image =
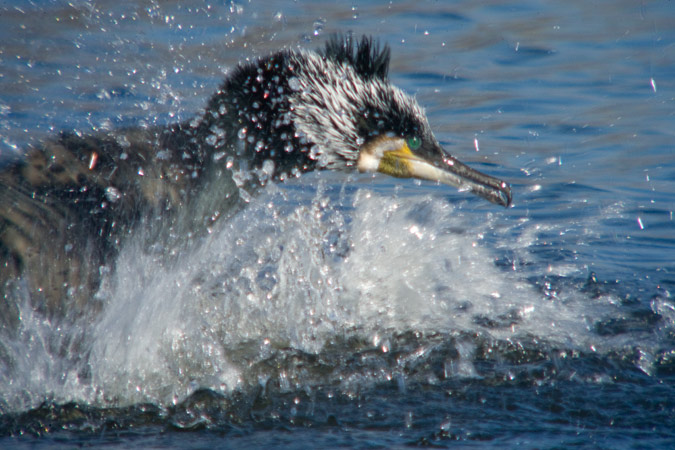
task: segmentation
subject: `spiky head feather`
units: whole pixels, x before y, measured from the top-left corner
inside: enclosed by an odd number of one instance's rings
[[[215,138],[209,139],[214,146],[238,144],[241,153],[250,154],[254,166],[260,166],[266,160],[273,160],[277,173],[295,170],[303,171],[319,168],[341,169],[354,166],[362,144],[384,133],[403,136],[414,134],[430,142],[435,142],[423,112],[415,100],[387,81],[390,51],[388,46],[381,47],[373,39],[364,36],[357,42],[352,37],[335,35],[329,40],[324,49],[318,52],[306,50],[285,50],[237,67],[209,103],[201,128],[206,128],[207,133],[230,134],[222,139]]]

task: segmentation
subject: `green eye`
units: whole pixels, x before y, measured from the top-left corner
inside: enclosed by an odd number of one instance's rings
[[[419,137],[415,136],[410,136],[412,137],[408,137],[406,141],[407,145],[410,150],[414,151],[420,148],[422,143],[421,139]]]

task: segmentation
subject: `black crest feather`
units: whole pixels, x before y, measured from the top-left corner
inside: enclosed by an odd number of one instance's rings
[[[388,44],[381,48],[378,42],[373,40],[373,38],[364,35],[360,41],[353,38],[351,34],[345,36],[337,34],[331,37],[327,43],[323,54],[326,58],[334,61],[338,63],[348,63],[353,67],[359,75],[366,79],[379,78],[385,81],[388,73],[390,58],[390,49]]]

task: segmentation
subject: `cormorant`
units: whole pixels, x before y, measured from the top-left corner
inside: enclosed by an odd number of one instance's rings
[[[413,98],[388,82],[390,51],[365,36],[360,40],[335,35],[320,52],[287,49],[238,66],[211,98],[204,113],[192,120],[162,128],[124,129],[105,135],[82,135],[69,132],[27,150],[22,160],[0,170],[0,306],[0,327],[11,327],[18,319],[17,303],[29,297],[33,308],[51,316],[61,316],[90,304],[106,268],[110,269],[121,242],[138,223],[160,224],[177,235],[188,233],[195,227],[201,227],[239,202],[243,190],[319,168],[380,172],[396,177],[412,177],[435,181],[469,190],[493,202],[507,207],[511,201],[510,187],[504,182],[471,169],[444,151],[434,136],[422,109]]]

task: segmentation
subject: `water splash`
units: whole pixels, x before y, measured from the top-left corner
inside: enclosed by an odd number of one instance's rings
[[[576,288],[552,295],[525,279],[525,273],[495,264],[501,252],[522,253],[523,260],[541,228],[519,224],[504,227],[505,218],[492,212],[465,211],[436,196],[394,197],[365,189],[338,194],[322,181],[314,194],[301,191],[316,188],[309,177],[287,186],[270,185],[244,209],[230,219],[221,220],[190,246],[149,246],[142,230],[121,249],[114,272],[107,277],[96,298],[105,305],[97,318],[88,317],[56,328],[28,310],[22,318],[22,334],[5,349],[12,363],[4,366],[1,378],[12,381],[2,394],[6,409],[33,407],[46,398],[100,405],[121,405],[143,402],[173,405],[203,387],[225,393],[276,380],[282,388],[293,380],[299,387],[305,382],[283,369],[288,351],[309,355],[323,353],[329,345],[339,355],[327,375],[314,374],[315,382],[335,376],[347,389],[374,378],[353,371],[337,374],[344,360],[355,348],[338,343],[356,339],[373,346],[377,358],[385,358],[401,334],[456,336],[449,340],[423,342],[405,358],[405,365],[441,351],[447,376],[473,377],[478,375],[473,365],[478,344],[470,336],[522,345],[533,340],[576,351],[606,351],[635,343],[636,335],[598,335],[594,327],[598,317],[616,316],[621,310],[610,295],[592,299]],[[565,261],[544,266],[546,271],[569,275],[582,270]],[[381,372],[383,378],[399,376],[404,387],[407,376],[388,369]],[[645,356],[638,362],[644,366],[654,359]],[[305,366],[301,371],[323,370]],[[520,238],[512,238],[516,227]]]

